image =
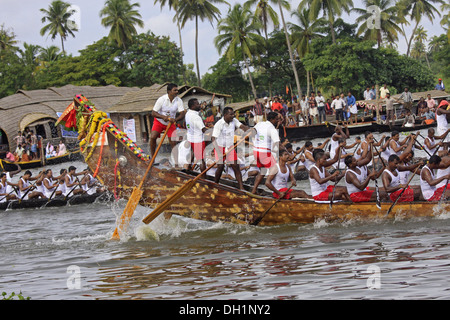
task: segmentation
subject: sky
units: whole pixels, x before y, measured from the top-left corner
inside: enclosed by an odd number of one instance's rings
[[[40,11],[41,7],[47,9],[53,0],[0,0],[0,25],[15,32],[20,48],[25,43],[47,47],[53,45],[61,47],[61,42],[59,38],[52,40],[50,36],[40,36],[40,30],[44,25],[41,21],[43,15]],[[79,55],[78,51],[109,34],[109,30],[102,26],[99,14],[104,5],[105,0],[65,0],[76,8],[79,13],[75,18],[79,26],[79,31],[75,33],[75,38],[69,36],[64,44],[66,51],[75,56]],[[155,5],[153,0],[131,0],[132,4],[137,2],[141,5],[138,9],[145,24],[143,29],[139,28],[137,32],[146,32],[150,30],[155,34],[169,36],[172,41],[179,43],[179,38],[177,26],[173,21],[174,12],[166,8],[161,9],[159,4]],[[220,56],[212,41],[218,33],[209,22],[202,22],[199,27],[199,55],[200,73],[203,75],[208,72],[210,67],[216,64]],[[188,21],[182,32],[183,40],[184,64],[195,63],[195,25],[194,21]],[[439,35],[443,33],[440,23],[440,17],[432,24],[427,19],[421,23],[427,31],[430,39],[433,35]],[[398,44],[398,50],[402,53],[406,53],[406,43],[402,35]],[[355,15],[344,14],[342,18],[348,23],[354,23]],[[229,7],[225,5],[218,5],[224,17]],[[301,0],[291,0],[291,8],[296,8]],[[354,0],[355,7],[363,8],[362,0]],[[231,5],[245,2],[245,0],[227,0]],[[287,21],[291,20],[290,14],[285,10],[284,14]],[[407,28],[409,35],[412,28]]]

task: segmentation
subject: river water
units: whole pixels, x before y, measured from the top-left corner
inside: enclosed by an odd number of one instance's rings
[[[98,201],[94,204],[64,207],[0,212],[0,292],[19,293],[34,300],[155,299],[174,300],[241,300],[366,299],[450,299],[450,214],[445,212],[433,218],[373,221],[369,222],[351,221],[344,224],[319,221],[313,224],[270,227],[241,226],[211,223],[176,217],[166,221],[161,216],[146,227],[139,221],[150,212],[146,208],[138,207],[128,230],[128,237],[119,241],[110,241],[117,217],[121,214],[126,203],[122,200],[116,203]],[[78,161],[75,166],[81,170],[86,166]],[[61,165],[54,168],[59,172]]]

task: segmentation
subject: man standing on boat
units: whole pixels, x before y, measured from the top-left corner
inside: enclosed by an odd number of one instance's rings
[[[265,185],[273,192],[273,196],[277,199],[283,196],[283,199],[300,198],[304,198],[311,199],[312,197],[307,194],[302,190],[293,190],[292,188],[288,189],[288,182],[291,181],[292,183],[292,187],[296,185],[296,180],[290,166],[286,164],[289,160],[290,156],[289,152],[285,149],[280,152],[279,163],[269,169],[269,174],[266,180]]]
[[[217,170],[215,176],[215,182],[219,183],[225,164],[224,162],[227,161],[233,170],[240,189],[243,189],[242,177],[238,162],[237,151],[233,150],[226,155],[226,153],[232,146],[233,148],[234,140],[235,130],[240,129],[247,131],[248,127],[235,118],[235,111],[230,107],[225,107],[223,111],[223,116],[214,126],[212,136],[212,140],[214,147],[216,157],[216,161],[218,161]]]
[[[357,114],[358,112],[356,104],[356,99],[349,90],[346,100],[349,112],[350,112],[350,124],[353,124],[353,119],[354,121],[354,123],[357,124]]]
[[[188,101],[188,107],[189,109],[185,117],[187,132],[187,139],[189,142],[192,150],[191,155],[191,167],[194,162],[195,157],[195,163],[199,161],[201,162],[200,169],[202,173],[206,169],[205,156],[205,148],[204,133],[208,130],[199,114],[201,107],[198,100],[194,98]]]
[[[278,113],[274,112],[270,112],[267,117],[267,121],[260,123],[253,128],[254,139],[253,142],[254,146],[253,151],[257,166],[261,170],[255,179],[255,183],[252,191],[253,195],[257,193],[257,189],[263,178],[266,174],[268,169],[276,165],[276,161],[272,153],[278,153],[279,149],[280,139],[278,131],[276,128],[280,120]]]
[[[150,140],[150,152],[152,157],[154,155],[156,148],[156,142],[162,132],[166,130],[169,122],[172,124],[167,135],[169,139],[172,149],[175,147],[176,143],[172,138],[176,129],[174,124],[184,118],[186,112],[182,100],[178,96],[178,88],[176,84],[171,83],[167,85],[167,93],[158,99],[155,104],[152,111],[152,115],[154,119]],[[177,112],[180,114],[176,117]]]
[[[450,114],[450,110],[447,110],[449,104],[446,100],[442,100],[439,104],[436,113],[437,130],[436,130],[438,135],[442,135],[445,134],[448,129],[448,126],[447,115]],[[450,141],[450,137],[446,134],[446,138],[444,138],[443,142],[448,142]]]

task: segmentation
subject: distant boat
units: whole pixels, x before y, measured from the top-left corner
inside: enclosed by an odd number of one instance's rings
[[[31,169],[46,166],[58,164],[66,162],[73,161],[81,159],[81,154],[79,149],[70,151],[63,155],[47,158],[43,162],[41,159],[33,160],[25,162],[12,162],[4,159],[0,159],[0,167],[5,171],[13,171],[17,170],[19,164],[22,169]]]

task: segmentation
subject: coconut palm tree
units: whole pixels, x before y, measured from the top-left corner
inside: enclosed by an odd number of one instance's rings
[[[18,41],[16,40],[16,36],[12,30],[6,29],[5,29],[4,25],[1,25],[0,30],[0,54],[5,51],[16,51],[20,48],[16,47]]]
[[[306,54],[310,53],[310,46],[312,38],[322,37],[319,30],[328,22],[324,19],[319,19],[312,21],[310,19],[310,10],[306,8],[301,9],[299,6],[297,10],[293,11],[291,15],[296,18],[299,24],[292,23],[288,23],[289,30],[291,31],[291,39],[292,45],[295,49],[299,58],[303,58]],[[307,94],[309,97],[310,79],[310,73],[311,72],[307,71]]]
[[[170,9],[174,9],[175,13],[174,20],[177,24],[178,31],[179,35],[180,50],[182,54],[181,57],[181,64],[184,66],[183,59],[183,44],[182,39],[181,28],[178,11],[178,7],[179,3],[182,0],[155,0],[154,4],[160,3],[161,7],[161,8],[167,5]],[[186,71],[184,67],[183,67],[183,78],[184,84],[187,84]]]
[[[268,25],[271,21],[275,28],[277,28],[280,26],[278,15],[276,11],[269,3],[279,4],[277,0],[273,1],[274,0],[247,0],[244,4],[244,8],[248,8],[256,6],[254,13],[254,15],[262,24],[266,40],[268,39]],[[289,8],[289,2],[286,0],[282,0],[282,4],[285,9]]]
[[[326,17],[329,23],[332,39],[332,43],[335,44],[336,40],[335,32],[333,23],[337,17],[341,16],[344,11],[348,13],[353,6],[353,0],[302,0],[299,5],[300,8],[310,7],[310,20],[318,19],[317,18],[322,11],[324,17]]]
[[[242,52],[243,58],[249,77],[249,79],[254,97],[256,99],[257,95],[247,59],[252,60],[253,52],[255,47],[262,44],[264,39],[262,37],[259,33],[261,26],[257,20],[253,19],[252,14],[249,9],[243,7],[239,4],[235,4],[228,12],[227,16],[219,21],[217,28],[218,29],[219,35],[214,38],[214,43],[220,54],[226,47],[225,54],[230,63],[236,58],[240,51]]]
[[[423,17],[425,17],[432,21],[435,19],[435,14],[440,15],[439,11],[432,4],[445,4],[444,0],[400,0],[397,4],[399,10],[399,14],[404,17],[408,18],[409,21],[415,22],[415,27],[414,25],[413,31],[409,39],[407,38],[406,33],[404,33],[407,43],[407,51],[406,55],[409,56],[410,54],[412,42],[416,34],[417,29]],[[405,24],[402,24],[403,28]]]
[[[135,3],[131,4],[129,0],[106,0],[104,6],[99,15],[102,17],[101,24],[105,27],[111,29],[108,36],[110,40],[116,43],[119,48],[123,48],[125,50],[132,40],[133,35],[137,35],[136,25],[142,28],[144,27],[144,23],[141,19],[140,13],[135,9],[141,6],[139,3]]]
[[[47,33],[54,39],[59,35],[61,39],[61,46],[63,52],[65,55],[64,42],[69,35],[75,37],[74,32],[78,31],[76,27],[69,18],[75,13],[75,10],[70,9],[71,5],[68,3],[59,0],[55,0],[49,5],[48,9],[39,9],[44,15],[41,20],[43,24],[44,23],[48,22],[40,31],[41,37]]]
[[[361,24],[357,32],[358,37],[364,33],[364,39],[377,41],[378,48],[380,48],[384,39],[391,43],[398,41],[398,33],[402,34],[402,30],[399,26],[400,23],[405,23],[404,19],[405,18],[397,15],[399,9],[394,5],[392,0],[363,0],[364,8],[355,8],[351,9],[352,12],[356,12],[360,15],[355,21]],[[375,6],[379,8],[380,20],[380,28],[371,27],[368,22],[373,18],[373,12],[368,9],[372,6]]]
[[[213,4],[229,4],[224,0],[183,0],[179,2],[178,12],[181,25],[183,29],[189,19],[195,21],[196,36],[195,37],[195,49],[196,63],[198,82],[198,86],[201,87],[201,79],[199,63],[198,54],[198,29],[199,19],[203,21],[207,20],[212,24],[214,20],[218,21],[221,15],[221,11]]]
[[[416,35],[414,39],[415,41],[415,47],[418,54],[414,57],[417,58],[425,57],[428,67],[431,71],[430,61],[429,63],[428,54],[426,48],[425,42],[427,42],[428,38],[427,32],[424,28],[423,26],[419,26],[416,31]]]

